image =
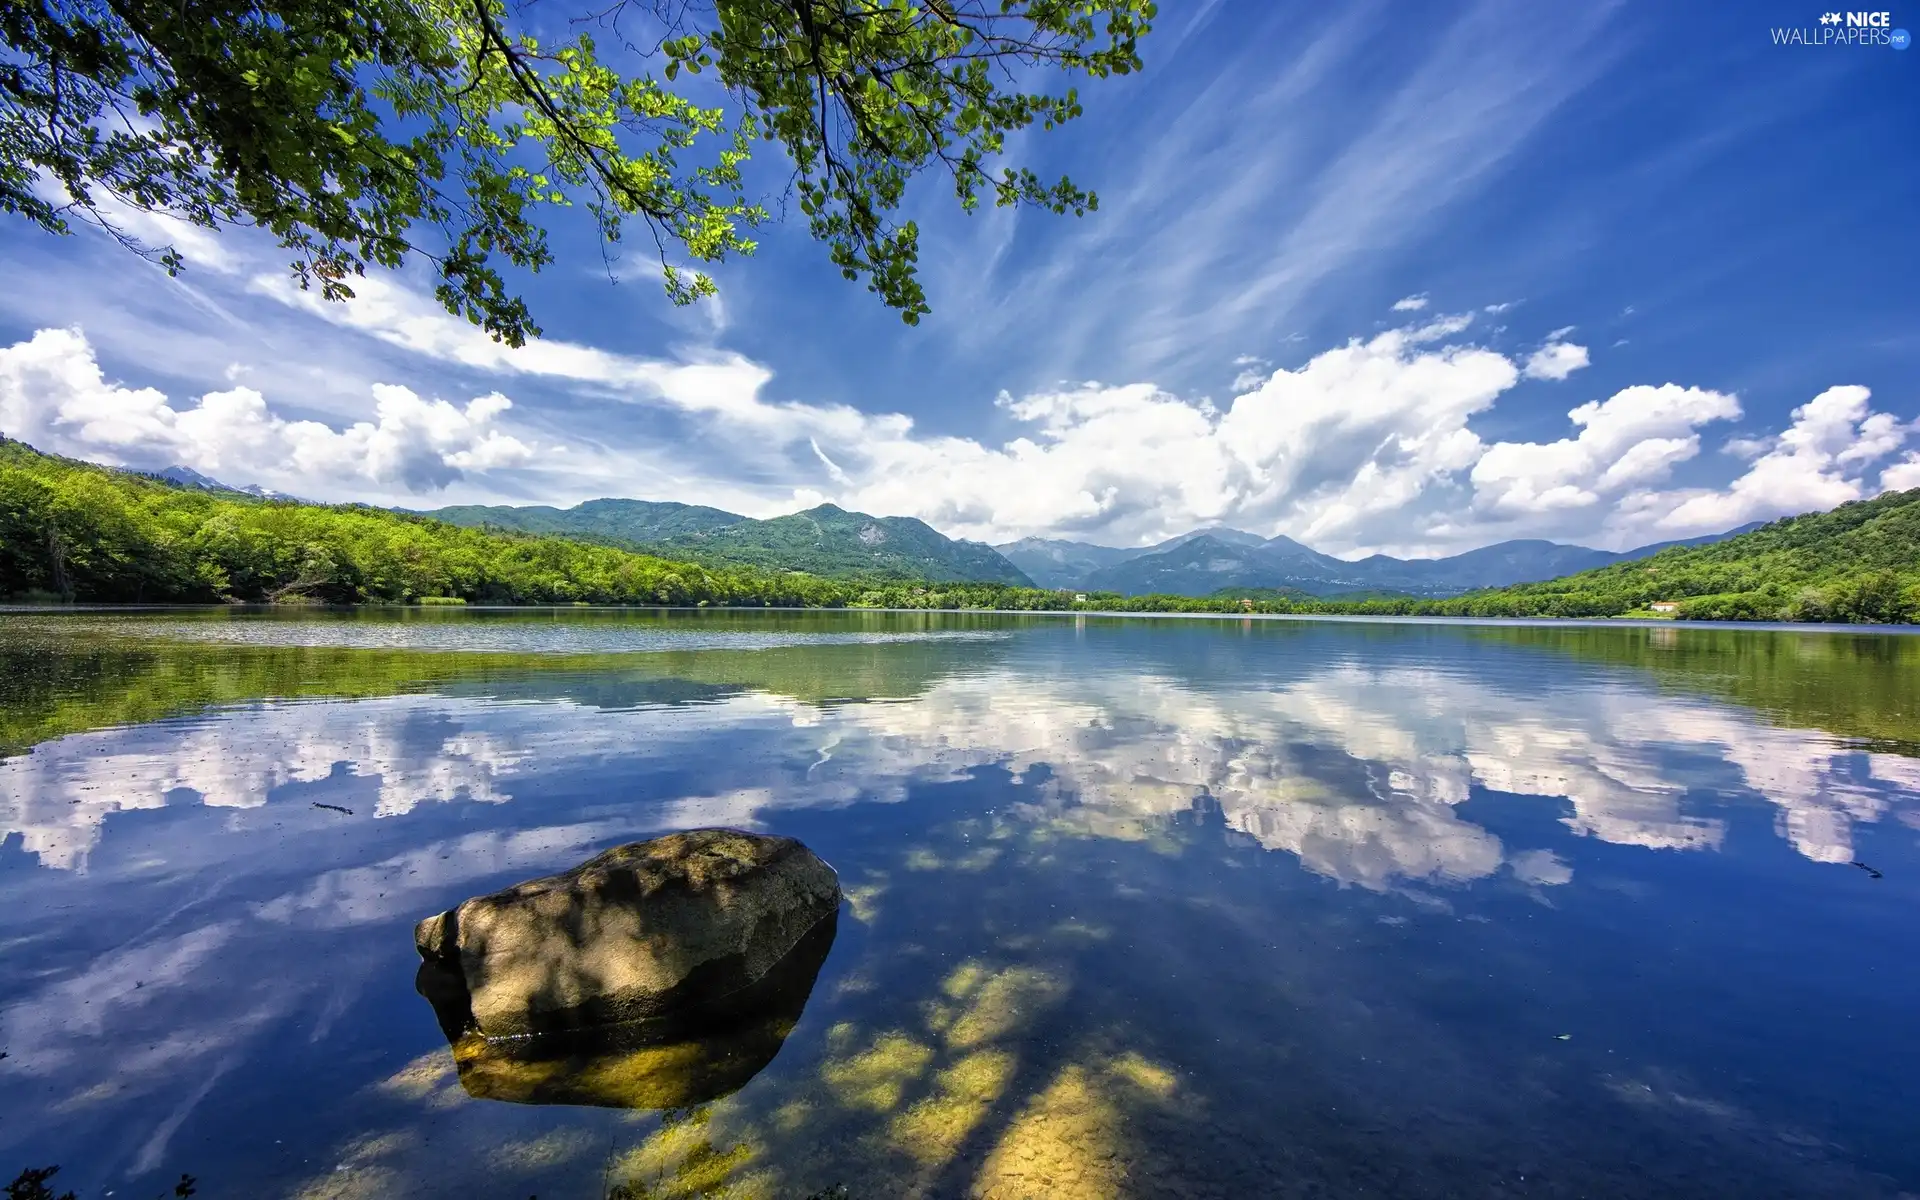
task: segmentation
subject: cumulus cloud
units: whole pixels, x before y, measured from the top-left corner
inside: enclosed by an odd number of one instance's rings
[[[1395,302],[1392,306],[1393,311],[1400,312],[1413,312],[1427,309],[1430,300],[1425,292],[1405,297]]]
[[[1634,386],[1606,400],[1582,404],[1567,415],[1582,430],[1577,437],[1546,443],[1495,443],[1476,461],[1471,472],[1476,507],[1499,514],[1515,514],[1598,505],[1603,496],[1616,496],[1665,476],[1674,464],[1696,456],[1699,448],[1698,425],[1739,416],[1740,407],[1734,396],[1670,384],[1659,387]]]
[[[1562,330],[1555,333],[1548,342],[1529,355],[1522,373],[1528,378],[1562,382],[1574,372],[1589,365],[1589,351],[1585,346],[1557,340],[1571,330]]]
[[[1793,412],[1791,425],[1726,488],[1636,493],[1622,500],[1623,516],[1653,514],[1652,527],[1665,532],[1701,532],[1728,528],[1743,522],[1831,508],[1873,493],[1863,471],[1900,448],[1908,430],[1891,415],[1869,410],[1870,389],[1860,386],[1830,387]],[[1888,486],[1885,476],[1903,477],[1900,466],[1883,473],[1882,486]]]
[[[1792,430],[1739,443],[1750,465],[1729,487],[1667,489],[1672,470],[1700,456],[1702,428],[1742,415],[1734,396],[1678,384],[1632,386],[1572,408],[1568,433],[1554,440],[1485,442],[1472,426],[1523,378],[1566,378],[1588,355],[1557,329],[1531,354],[1510,356],[1469,340],[1475,314],[1444,314],[1329,349],[1290,369],[1241,355],[1232,398],[1220,406],[1148,384],[1069,383],[996,402],[1013,435],[1001,441],[924,433],[904,414],[770,397],[771,371],[738,355],[658,361],[555,340],[511,351],[389,280],[373,280],[351,304],[323,304],[260,279],[255,288],[433,360],[492,374],[557,381],[584,401],[646,405],[671,414],[714,448],[715,468],[674,468],[670,496],[768,515],[826,501],[877,514],[916,516],[952,535],[998,542],[1036,534],[1140,545],[1210,523],[1296,537],[1331,553],[1445,554],[1509,537],[1547,537],[1617,547],[1830,505],[1887,487],[1920,485],[1920,455],[1897,461],[1910,427],[1866,407],[1865,389],[1833,389],[1797,412]],[[374,386],[372,418],[341,428],[276,414],[264,397],[288,382],[258,371],[176,409],[161,392],[107,382],[81,334],[54,329],[0,353],[0,428],[53,450],[129,465],[180,463],[233,482],[260,482],[294,494],[402,497],[464,480],[476,500],[494,490],[488,471],[549,464],[565,446],[534,447],[501,427],[510,402],[496,391],[460,406],[395,386]],[[629,492],[640,453],[581,442],[539,496],[561,502]]]
[[[1920,488],[1920,453],[1910,453],[1899,462],[1886,467],[1880,477],[1880,486],[1882,490],[1893,491]]]
[[[1258,356],[1244,354],[1235,357],[1232,364],[1239,369],[1230,386],[1232,391],[1237,394],[1257,388],[1272,372],[1272,362]]]
[[[1319,353],[1299,368],[1277,370],[1254,354],[1234,358],[1233,399],[1223,408],[1148,384],[1073,383],[996,403],[1023,431],[998,445],[975,438],[925,435],[903,414],[768,399],[771,371],[738,355],[671,363],[548,340],[512,351],[398,285],[375,279],[352,304],[324,304],[263,275],[255,289],[423,355],[490,372],[550,377],[685,415],[757,465],[763,478],[793,480],[788,502],[795,507],[830,501],[863,511],[919,517],[950,534],[992,541],[1047,534],[1139,545],[1215,522],[1300,538],[1332,553],[1446,553],[1510,536],[1542,536],[1625,547],[1669,528],[1658,505],[1693,500],[1653,490],[1676,465],[1699,456],[1699,426],[1740,415],[1733,396],[1677,385],[1631,387],[1570,412],[1577,436],[1541,443],[1485,443],[1469,425],[1523,378],[1563,381],[1591,361],[1570,325],[1552,330],[1531,354],[1513,357],[1457,340],[1472,328],[1476,313],[1445,314]],[[1902,441],[1907,430],[1887,416],[1859,432],[1866,442],[1838,466],[1861,492],[1860,470]],[[1892,479],[1920,474],[1896,465]]]
[[[441,399],[427,400],[405,387],[384,384],[373,387],[374,419],[336,429],[318,421],[290,420],[272,411],[262,393],[246,385],[204,394],[191,407],[174,407],[158,389],[128,387],[107,380],[85,335],[77,329],[45,329],[24,342],[0,349],[0,429],[47,450],[108,463],[150,468],[178,464],[233,482],[263,480],[297,490],[303,480],[346,479],[412,492],[439,490],[469,472],[524,465],[534,457],[533,448],[495,426],[512,402],[496,391],[458,406]]]
[[[1434,345],[1454,323],[1388,332],[1323,353],[1296,369],[1280,369],[1222,410],[1145,385],[1104,386],[1091,383],[999,402],[1028,432],[994,449],[969,439],[869,438],[850,446],[824,446],[854,481],[840,502],[869,511],[912,513],[942,528],[975,536],[1068,529],[1098,530],[1105,537],[1141,542],[1221,519],[1262,530],[1280,525],[1336,543],[1354,538],[1372,517],[1417,496],[1435,480],[1470,466],[1482,447],[1465,423],[1513,384],[1518,374],[1508,359],[1487,349]]]

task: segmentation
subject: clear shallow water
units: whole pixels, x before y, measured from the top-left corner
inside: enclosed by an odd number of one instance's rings
[[[1920,1191],[1920,927],[1920,640],[1847,633],[844,615],[541,616],[570,647],[692,633],[734,648],[615,655],[527,653],[526,620],[435,616],[471,653],[355,650],[349,633],[216,646],[143,640],[167,617],[0,618],[0,1178],[50,1162],[81,1196],[156,1194],[187,1170],[210,1196],[808,1196],[838,1184],[854,1196],[1893,1196]],[[415,983],[412,922],[466,898],[658,832],[714,823],[797,835],[835,865],[850,899],[801,1017],[771,1063],[725,1099],[671,1114],[472,1098]]]

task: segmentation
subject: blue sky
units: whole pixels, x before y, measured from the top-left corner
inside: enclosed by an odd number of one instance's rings
[[[1775,44],[1773,28],[1819,29],[1819,6],[1782,3],[1324,4],[1163,2],[1142,75],[1082,88],[1088,115],[1061,131],[1016,140],[1015,160],[1097,189],[1102,209],[1082,220],[1003,210],[963,217],[935,177],[911,196],[933,315],[913,329],[835,271],[798,223],[763,231],[760,254],[719,270],[720,302],[673,310],[645,258],[620,262],[615,285],[583,230],[561,230],[562,261],[527,286],[548,338],[516,353],[437,312],[419,275],[373,279],[353,305],[321,305],[290,290],[268,246],[172,229],[192,268],[175,281],[92,235],[54,240],[17,221],[0,232],[0,430],[63,453],[138,466],[184,465],[314,498],[425,506],[474,501],[571,503],[602,494],[706,503],[764,516],[827,500],[878,514],[920,516],[946,532],[996,541],[1037,534],[1134,545],[1210,522],[1293,536],[1333,553],[1441,554],[1521,535],[1620,548],[1920,485],[1920,153],[1920,51]],[[1891,25],[1920,29],[1920,10],[1893,10]]]

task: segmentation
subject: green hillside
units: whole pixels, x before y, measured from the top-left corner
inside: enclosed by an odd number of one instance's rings
[[[748,520],[740,515],[705,506],[620,499],[596,499],[565,509],[548,506],[464,505],[425,511],[422,515],[462,527],[487,527],[533,533],[577,537],[633,545],[661,542],[679,535],[700,533]]]
[[[43,454],[22,443],[0,438],[0,598],[111,603],[316,602],[341,603],[408,603],[448,599],[478,603],[947,608],[1064,608],[1072,597],[987,581],[938,584],[912,578],[877,578],[914,555],[943,555],[953,573],[1008,570],[989,547],[947,541],[917,521],[875,521],[836,510],[754,523],[790,538],[790,546],[724,545],[672,552],[673,557],[554,536],[454,525],[420,514],[350,505],[332,506],[221,491]],[[783,562],[810,555],[809,561],[859,567],[868,578],[833,580],[800,571],[764,569],[731,561],[756,555]]]
[[[1914,623],[1920,620],[1920,488],[1786,520],[1711,545],[1684,547],[1558,579],[1437,600],[1396,597],[1321,599],[1270,588],[1197,598],[1038,590],[988,546],[946,539],[917,520],[868,517],[829,506],[769,521],[744,521],[656,543],[656,554],[533,533],[457,526],[419,514],[223,493],[41,454],[21,443],[0,439],[0,597],[115,603],[286,601],[409,603],[448,599],[483,603],[674,605],[1542,617],[1651,616],[1653,602],[1672,602],[1683,619]]]
[[[923,522],[909,518],[877,518],[827,505],[778,518],[755,520],[709,507],[603,498],[565,509],[542,506],[453,506],[421,514],[460,526],[513,530],[575,538],[712,566],[748,566],[771,570],[796,570],[820,577],[847,580],[920,580],[989,582],[1032,587],[1032,580],[990,546],[947,538]]]
[[[104,602],[201,602],[242,601],[407,602],[431,597],[503,603],[830,605],[848,602],[848,588],[802,574],[711,568],[563,538],[455,527],[423,516],[357,506],[330,506],[218,493],[42,454],[21,443],[0,440],[0,596]]]
[[[949,539],[918,519],[895,517],[877,518],[824,504],[804,512],[765,520],[752,520],[670,538],[658,544],[658,550],[672,557],[691,557],[697,561],[805,571],[823,577],[849,579],[873,578],[998,583],[1031,588],[1032,581],[997,551],[985,544]]]
[[[1920,488],[1843,505],[1829,512],[1787,518],[1709,545],[1674,547],[1644,559],[1623,562],[1556,579],[1479,592],[1443,601],[1375,601],[1347,607],[1354,612],[1402,612],[1438,615],[1600,617],[1630,615],[1672,615],[1683,619],[1911,623],[1920,617]],[[1650,605],[1670,602],[1677,607],[1672,614],[1654,614]]]

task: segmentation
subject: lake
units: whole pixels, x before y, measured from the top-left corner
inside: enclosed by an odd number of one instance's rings
[[[1251,1197],[1901,1197],[1920,1188],[1920,639],[1864,631],[850,613],[294,612],[0,613],[0,1180],[57,1163],[56,1190],[150,1200],[190,1173],[201,1197]],[[413,923],[472,897],[662,832],[715,824],[793,835],[836,867],[846,897],[830,947],[793,1020],[726,1093],[662,1109],[570,1102],[573,1075],[513,1093],[464,1074],[417,983]]]

